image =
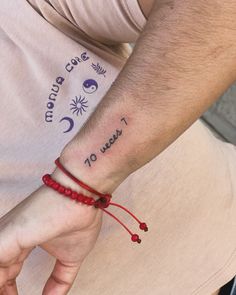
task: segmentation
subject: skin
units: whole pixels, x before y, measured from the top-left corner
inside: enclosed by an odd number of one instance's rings
[[[155,1],[153,0],[138,0],[140,6],[142,11],[144,14],[147,19],[150,13],[152,8]]]
[[[141,7],[150,18],[136,45],[133,53],[118,78],[83,128],[64,149],[61,154],[61,161],[73,174],[101,192],[113,192],[126,177],[153,159],[181,134],[203,113],[236,78],[236,5],[235,0],[217,1],[175,0],[171,1],[156,1],[151,10]],[[38,245],[57,258],[57,263],[43,291],[43,295],[56,294],[60,295],[67,294],[83,261],[94,246],[101,227],[102,217],[100,210],[82,205],[76,204],[65,198],[59,198],[49,189],[42,186],[7,214],[0,219],[0,294],[17,295],[15,279],[22,267],[23,262],[34,247]],[[114,133],[116,129],[122,128],[122,134],[102,156],[98,151]],[[73,189],[79,189],[56,168],[53,174],[54,178]],[[97,153],[98,158],[90,167],[84,162],[92,153]],[[127,125],[120,121],[125,117]]]

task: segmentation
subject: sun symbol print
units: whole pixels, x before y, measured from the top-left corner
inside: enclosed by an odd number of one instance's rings
[[[83,112],[86,112],[86,108],[89,106],[87,104],[88,102],[85,97],[79,96],[79,99],[76,95],[75,99],[72,99],[72,103],[69,104],[73,107],[71,107],[70,110],[73,110],[72,114],[76,113],[77,117],[79,114],[79,112],[82,116]]]

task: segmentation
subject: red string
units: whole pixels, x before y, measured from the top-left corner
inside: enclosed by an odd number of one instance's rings
[[[102,208],[98,207],[101,209],[105,212],[112,217],[122,225],[130,234],[132,237],[133,234],[129,228],[122,222],[114,215],[112,213],[101,207]]]
[[[124,227],[131,236],[132,241],[140,243],[141,241],[138,235],[131,232],[128,227],[124,225],[124,223],[120,221],[117,217],[105,209],[107,206],[112,205],[118,207],[122,209],[132,216],[140,225],[140,229],[146,231],[148,230],[146,223],[141,222],[137,217],[126,208],[116,203],[110,202],[110,200],[112,196],[109,194],[104,194],[97,191],[74,176],[60,163],[59,156],[55,161],[56,166],[62,171],[71,179],[79,185],[88,191],[96,195],[100,196],[100,199],[95,202],[98,206],[96,206],[112,217]]]
[[[110,202],[109,205],[112,205],[118,207],[122,209],[132,216],[137,222],[141,224],[142,222],[132,213],[126,208],[121,205],[116,203]]]
[[[88,185],[78,179],[74,176],[67,170],[63,167],[59,160],[59,156],[55,161],[55,163],[59,169],[63,171],[66,175],[79,185],[85,189],[101,197],[105,195],[101,193],[92,188]]]

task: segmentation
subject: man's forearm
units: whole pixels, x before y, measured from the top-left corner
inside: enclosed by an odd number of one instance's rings
[[[235,80],[236,74],[236,6],[235,1],[218,1],[214,0],[204,1],[187,0],[183,1],[160,1],[155,4],[150,14],[150,18],[127,63],[115,82],[86,124],[74,139],[67,145],[62,154],[62,161],[78,176],[93,187],[104,191],[113,190],[131,173],[155,157],[191,125],[219,96]]]

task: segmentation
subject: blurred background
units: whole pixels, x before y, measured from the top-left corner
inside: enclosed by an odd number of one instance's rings
[[[202,116],[203,120],[214,133],[223,140],[230,142],[236,145],[236,83],[231,88],[227,90],[225,94]]]
[[[215,135],[225,141],[230,142],[236,145],[236,84],[230,87],[232,88],[227,90],[223,96],[202,116],[202,119],[208,127],[212,130]],[[236,277],[221,288],[219,295],[236,295]]]

